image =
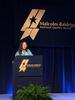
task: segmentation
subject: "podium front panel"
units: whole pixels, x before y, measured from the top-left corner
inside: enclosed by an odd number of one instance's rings
[[[13,74],[16,76],[42,76],[43,72],[42,74],[43,70],[43,66],[42,68],[43,61],[42,60],[42,56],[19,56],[14,59],[13,68]],[[21,64],[24,59],[27,60],[28,59],[29,60],[28,64],[31,66],[27,67],[26,66],[26,70],[23,72],[24,71],[19,72],[19,68]],[[38,66],[33,66],[36,65]]]
[[[14,59],[13,66],[13,89],[14,87],[13,91],[14,89],[13,94],[15,94],[15,92],[16,92],[18,88],[20,88],[24,86],[28,86],[30,84],[41,84],[42,86],[43,82],[43,65],[42,67],[43,63],[43,57],[41,56],[18,56]],[[22,66],[22,61],[24,63],[23,60],[24,60],[26,64],[27,65],[23,64],[23,65],[22,67],[21,64]],[[24,66],[25,67],[27,68],[23,71],[23,66]],[[28,60],[27,64],[26,61],[26,60]],[[21,69],[19,68],[21,67],[22,68],[22,69]],[[35,65],[37,66],[34,66]]]

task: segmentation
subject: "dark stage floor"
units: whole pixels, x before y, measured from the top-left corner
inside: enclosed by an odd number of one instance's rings
[[[75,93],[66,93],[60,94],[62,93],[57,93],[55,94],[51,94],[51,96],[53,99],[54,100],[75,100]],[[12,95],[6,94],[0,94],[0,100],[12,100]]]

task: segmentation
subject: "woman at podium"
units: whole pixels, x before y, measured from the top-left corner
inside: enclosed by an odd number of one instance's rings
[[[18,56],[33,56],[32,52],[28,49],[28,46],[26,42],[24,41],[20,43],[19,50],[16,52],[15,57]]]

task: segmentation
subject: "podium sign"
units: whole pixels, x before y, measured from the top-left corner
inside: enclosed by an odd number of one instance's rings
[[[29,85],[30,84],[43,84],[43,70],[42,63],[43,65],[42,56],[18,56],[14,59],[13,66],[13,80],[14,94],[18,88]]]

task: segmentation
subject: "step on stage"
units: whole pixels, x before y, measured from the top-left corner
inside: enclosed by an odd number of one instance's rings
[[[53,99],[54,100],[75,100],[75,93],[60,93],[52,94],[53,93],[50,94]],[[0,100],[12,100],[12,95],[6,94],[0,94]]]

